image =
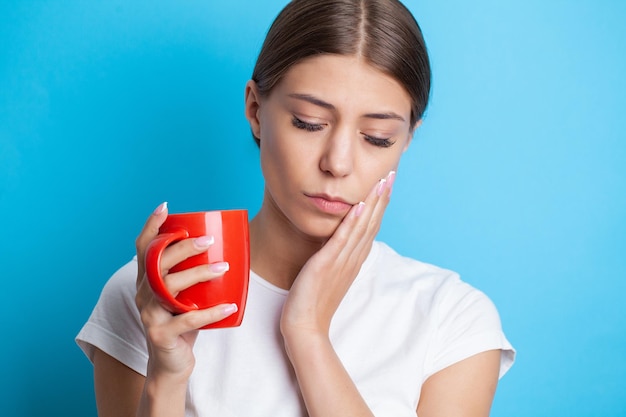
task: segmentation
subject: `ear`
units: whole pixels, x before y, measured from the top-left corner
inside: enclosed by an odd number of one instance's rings
[[[404,153],[408,148],[414,136],[416,130],[421,126],[423,119],[419,119],[411,129],[409,132],[409,136],[407,141],[403,149]]]
[[[260,107],[260,96],[257,85],[253,80],[249,80],[246,85],[245,92],[245,116],[250,125],[252,133],[258,141],[260,138],[260,119],[259,115]]]

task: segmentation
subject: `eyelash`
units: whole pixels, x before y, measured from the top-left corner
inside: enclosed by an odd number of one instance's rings
[[[366,135],[364,135],[365,139],[370,143],[378,147],[387,148],[391,146],[396,142],[394,141],[393,141],[389,138],[378,138]]]
[[[299,129],[304,130],[310,132],[315,132],[320,131],[325,127],[321,124],[313,124],[305,122],[295,116],[293,116],[292,122],[293,126]]]
[[[297,128],[309,132],[316,132],[321,131],[325,126],[321,124],[314,124],[305,122],[293,115],[292,121],[292,125]],[[388,138],[379,138],[367,135],[364,135],[365,140],[375,146],[385,148],[392,146],[395,142]]]

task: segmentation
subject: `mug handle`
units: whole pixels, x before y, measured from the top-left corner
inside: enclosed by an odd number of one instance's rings
[[[195,304],[188,305],[180,302],[172,295],[166,287],[161,272],[160,264],[162,254],[166,247],[172,243],[189,237],[188,231],[184,229],[174,229],[176,230],[158,235],[155,239],[151,241],[146,250],[145,265],[147,278],[151,288],[158,300],[171,312],[180,314],[200,308]]]

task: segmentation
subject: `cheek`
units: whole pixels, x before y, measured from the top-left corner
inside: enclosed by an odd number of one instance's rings
[[[272,169],[276,170],[278,167],[294,175],[299,171],[303,171],[311,168],[311,164],[314,160],[317,154],[317,150],[310,146],[315,143],[309,137],[292,127],[290,120],[279,120],[267,118],[261,126],[261,152],[262,164],[266,164],[268,169]]]
[[[402,155],[402,150],[399,146],[397,149],[393,149],[377,150],[374,152],[367,153],[364,157],[360,165],[362,178],[366,178],[370,181],[376,182],[382,178],[386,178],[390,171],[397,171],[398,166]]]
[[[264,169],[283,169],[286,162],[288,149],[285,148],[284,132],[281,132],[281,129],[277,128],[276,124],[267,122],[262,124],[261,129],[261,162]]]
[[[302,161],[296,145],[297,141],[291,136],[288,128],[272,121],[269,121],[262,125],[261,132],[261,150],[260,154],[262,171],[267,185],[273,193],[280,193],[280,191],[291,187],[291,183],[301,178],[305,170],[305,165]]]

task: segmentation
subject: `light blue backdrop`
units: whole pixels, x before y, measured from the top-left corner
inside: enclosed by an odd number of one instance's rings
[[[464,279],[486,292],[498,305],[507,335],[519,351],[517,363],[499,385],[493,416],[625,416],[626,404],[626,2],[605,0],[551,1],[407,1],[422,25],[431,53],[434,73],[433,97],[425,122],[403,162],[380,236],[402,253],[459,271]],[[0,184],[2,300],[0,416],[95,416],[91,366],[73,342],[109,275],[133,255],[135,237],[148,213],[165,199],[173,211],[234,207],[259,208],[262,186],[256,149],[242,113],[243,89],[268,26],[285,1],[64,1],[5,1],[0,4]]]

